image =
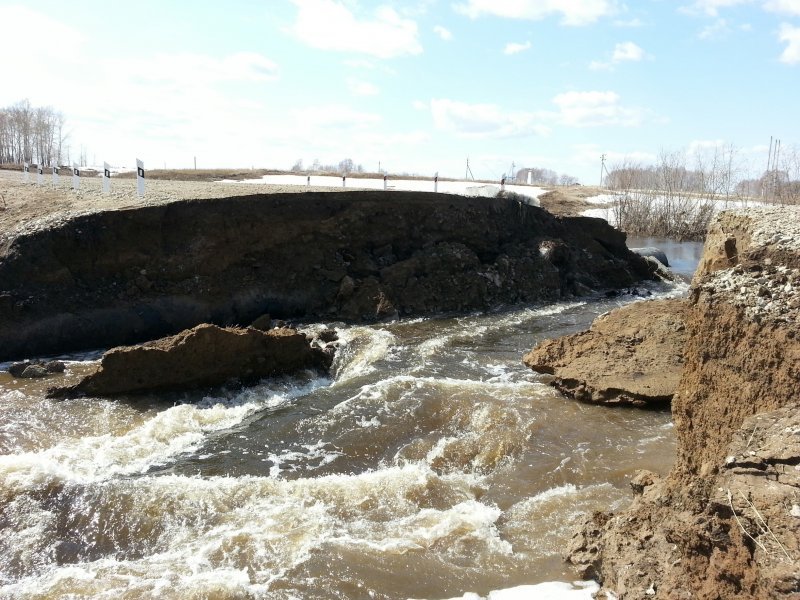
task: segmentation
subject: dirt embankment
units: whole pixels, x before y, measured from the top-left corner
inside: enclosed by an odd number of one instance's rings
[[[581,401],[607,405],[649,407],[668,407],[680,379],[683,368],[683,348],[686,340],[685,315],[687,306],[684,300],[653,300],[633,303],[596,318],[589,330],[543,342],[526,355],[523,362],[536,372],[554,375],[551,384],[566,395]]]
[[[222,325],[246,324],[265,312],[279,318],[338,319],[356,321],[482,309],[502,304],[556,299],[600,289],[623,287],[652,276],[652,266],[626,248],[624,235],[598,219],[554,217],[546,211],[508,199],[470,198],[434,193],[366,191],[315,191],[266,193],[257,187],[246,187],[247,195],[220,197],[241,190],[212,184],[165,184],[163,195],[148,191],[147,202],[135,199],[132,182],[117,206],[109,196],[92,201],[92,191],[72,199],[75,205],[59,207],[53,199],[23,206],[14,198],[17,188],[8,188],[12,214],[3,217],[12,223],[0,237],[0,360],[80,349],[128,344],[160,337],[203,323]]]
[[[583,576],[598,578],[613,598],[671,598],[714,599],[745,598],[800,598],[800,312],[800,210],[765,208],[722,214],[711,227],[701,265],[694,279],[686,325],[685,369],[672,405],[679,452],[672,472],[664,479],[645,473],[634,479],[635,500],[629,509],[618,514],[596,513],[575,537],[567,556]]]

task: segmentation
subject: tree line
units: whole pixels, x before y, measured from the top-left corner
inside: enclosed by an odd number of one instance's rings
[[[42,107],[35,107],[26,99],[4,108],[0,108],[0,163],[12,163],[19,164],[25,162],[49,167],[63,163],[67,134],[65,130],[65,119],[62,113],[48,106]]]
[[[579,182],[577,178],[567,174],[560,174],[553,170],[545,168],[523,168],[518,170],[515,175],[515,181],[518,183],[527,183],[529,173],[531,184],[542,185],[573,185]]]
[[[800,203],[800,147],[791,147],[787,149],[773,167],[755,177],[750,174],[733,146],[719,146],[706,153],[698,153],[691,157],[684,152],[661,152],[655,164],[645,165],[626,160],[616,165],[605,176],[605,186],[612,190],[624,192],[633,190],[657,192],[669,196],[684,195],[698,197],[711,197],[717,199],[756,200],[781,203]]]

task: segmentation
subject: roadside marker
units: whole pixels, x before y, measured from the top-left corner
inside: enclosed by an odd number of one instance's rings
[[[110,193],[110,165],[104,161],[104,168],[102,180],[102,185],[103,193],[108,194]]]
[[[143,161],[137,158],[136,160],[137,168],[137,194],[140,198],[144,196],[145,192],[145,173],[144,168]]]
[[[57,187],[59,183],[59,170],[57,166],[53,164],[52,169],[52,179],[53,187]]]
[[[80,186],[80,171],[77,163],[73,163],[72,187],[74,191],[78,190]]]
[[[29,163],[25,162],[24,161],[23,170],[23,182],[28,183],[29,181]]]

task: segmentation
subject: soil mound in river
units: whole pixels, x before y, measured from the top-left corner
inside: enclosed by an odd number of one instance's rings
[[[207,323],[173,336],[131,347],[119,347],[110,350],[103,355],[99,369],[81,380],[77,385],[66,388],[53,388],[47,393],[51,397],[58,397],[82,395],[105,396],[140,393],[157,390],[197,388],[222,384],[232,379],[255,380],[263,377],[297,373],[306,369],[328,371],[334,354],[311,344],[304,334],[288,328],[276,328],[265,332],[254,328],[221,328]]]
[[[108,210],[33,222],[5,235],[0,250],[0,360],[125,344],[161,337],[205,322],[219,325],[246,324],[265,312],[277,318],[337,319],[357,321],[484,309],[503,304],[552,300],[600,289],[624,287],[653,276],[653,266],[627,249],[624,235],[600,219],[556,217],[541,209],[506,198],[476,198],[416,192],[344,191],[336,192],[280,193],[175,201],[122,210]]]
[[[680,379],[683,368],[683,348],[686,340],[685,315],[687,306],[684,300],[655,300],[632,303],[598,317],[587,331],[542,342],[524,357],[524,363],[536,372],[554,375],[551,384],[568,396],[584,402],[624,406],[668,407]]]

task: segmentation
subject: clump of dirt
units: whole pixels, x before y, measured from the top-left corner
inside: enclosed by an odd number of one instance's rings
[[[567,396],[585,402],[617,406],[668,407],[679,382],[683,368],[683,347],[686,340],[685,315],[687,306],[684,300],[652,300],[633,303],[598,317],[587,331],[543,342],[524,356],[523,362],[535,371],[554,375],[551,384]]]

